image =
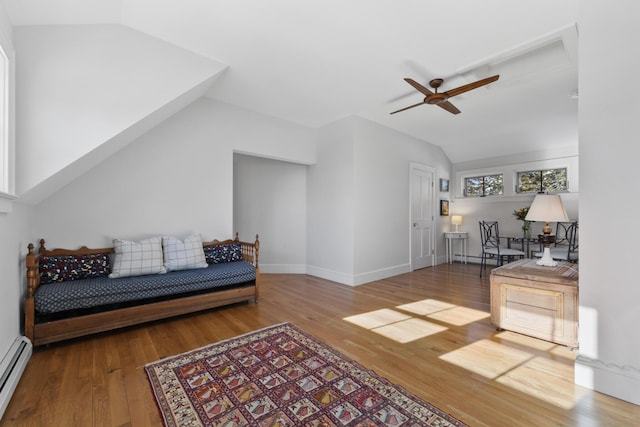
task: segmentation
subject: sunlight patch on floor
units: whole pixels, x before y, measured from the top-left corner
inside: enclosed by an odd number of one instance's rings
[[[447,330],[446,327],[432,323],[422,319],[410,318],[410,319],[373,329],[372,331],[401,343],[407,343]]]
[[[496,381],[535,398],[542,400],[567,410],[572,409],[575,405],[588,391],[565,378],[572,378],[572,367],[562,362],[536,357],[501,376]]]
[[[391,309],[386,308],[343,318],[344,320],[401,343],[408,343],[448,329],[447,327],[436,323]],[[397,306],[397,309],[419,316],[424,316],[440,322],[458,326],[462,326],[489,317],[489,313],[433,299],[427,299]]]
[[[565,357],[570,356],[571,350],[551,343],[512,333],[505,332],[496,335],[503,343],[485,339],[473,343],[440,356],[441,359],[467,370],[483,376],[513,389],[567,410],[572,409],[576,404],[588,391],[584,388],[576,385],[567,378],[573,378],[573,365],[561,359],[556,360],[535,356],[531,353],[514,347],[513,344],[529,347],[533,350],[553,352],[557,351]]]
[[[461,326],[475,322],[490,316],[489,313],[432,299],[423,300],[397,306],[395,308],[418,315],[426,317],[457,326]]]
[[[536,350],[542,351],[574,361],[576,357],[577,353],[568,347],[550,342],[509,331],[504,331],[494,335],[494,337],[499,342],[511,343]]]
[[[537,350],[544,351],[549,351],[558,346],[553,343],[533,338],[525,335],[512,332],[508,331],[504,331],[494,335],[494,337],[500,341],[505,341],[511,343],[520,345]]]
[[[573,377],[573,366],[571,361],[575,360],[576,353],[567,347],[509,331],[503,331],[493,335],[492,339],[482,339],[442,355],[440,359],[520,392],[567,410],[571,409],[588,391],[568,380]],[[445,324],[456,326],[465,326],[490,317],[490,313],[433,299],[426,299],[396,306],[395,309],[382,309],[343,318],[343,320],[400,343],[407,343],[422,339],[449,329]],[[546,352],[559,357],[555,358],[536,357],[533,352]]]
[[[382,309],[348,317],[342,319],[367,329],[371,329],[375,328],[410,319],[413,317],[391,309]]]
[[[423,316],[452,308],[457,307],[456,305],[432,299],[427,299],[423,300],[410,303],[397,306],[396,308],[413,313],[419,315]]]
[[[502,344],[497,343],[491,340],[483,339],[440,356],[441,359],[490,379],[494,379],[527,361],[533,356],[530,353]]]
[[[455,306],[455,307],[442,311],[428,315],[427,317],[441,321],[452,325],[461,326],[468,324],[490,317],[489,313],[461,306]]]

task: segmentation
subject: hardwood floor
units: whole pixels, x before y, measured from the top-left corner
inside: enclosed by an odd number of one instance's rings
[[[353,288],[309,276],[262,274],[261,301],[257,304],[243,304],[43,347],[36,349],[0,424],[6,426],[153,426],[162,424],[143,367],[147,363],[279,322],[291,322],[362,364],[472,426],[619,426],[640,425],[640,407],[576,386],[573,382],[573,362],[576,354],[565,347],[513,333],[496,331],[489,321],[489,274],[478,279],[478,265],[444,264]]]

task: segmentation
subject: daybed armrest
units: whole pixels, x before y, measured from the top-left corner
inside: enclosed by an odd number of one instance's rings
[[[234,242],[240,243],[243,256],[243,259],[248,262],[251,262],[258,270],[259,266],[259,249],[260,245],[259,238],[258,234],[256,234],[256,238],[254,243],[243,242],[239,240],[239,236],[237,232]]]
[[[26,291],[24,312],[25,318],[24,333],[27,338],[33,342],[34,338],[35,310],[35,306],[34,295],[40,283],[39,264],[40,255],[33,252],[34,245],[29,242],[28,249],[28,253],[26,257],[27,281],[27,289]]]
[[[33,296],[40,283],[39,264],[40,254],[35,254],[33,250],[35,246],[29,242],[28,248],[28,252],[26,256],[27,282],[27,297],[33,298]],[[44,240],[40,243],[43,244]]]

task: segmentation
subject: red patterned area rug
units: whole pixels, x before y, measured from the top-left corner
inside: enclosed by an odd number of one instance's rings
[[[467,426],[457,419],[384,379],[289,323],[283,323],[223,341],[195,350],[148,364],[145,369],[166,426],[438,426]]]

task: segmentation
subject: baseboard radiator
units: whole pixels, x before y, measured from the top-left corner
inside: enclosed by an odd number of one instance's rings
[[[32,343],[25,337],[19,337],[14,342],[0,364],[0,420],[6,409],[30,358],[32,353]]]

